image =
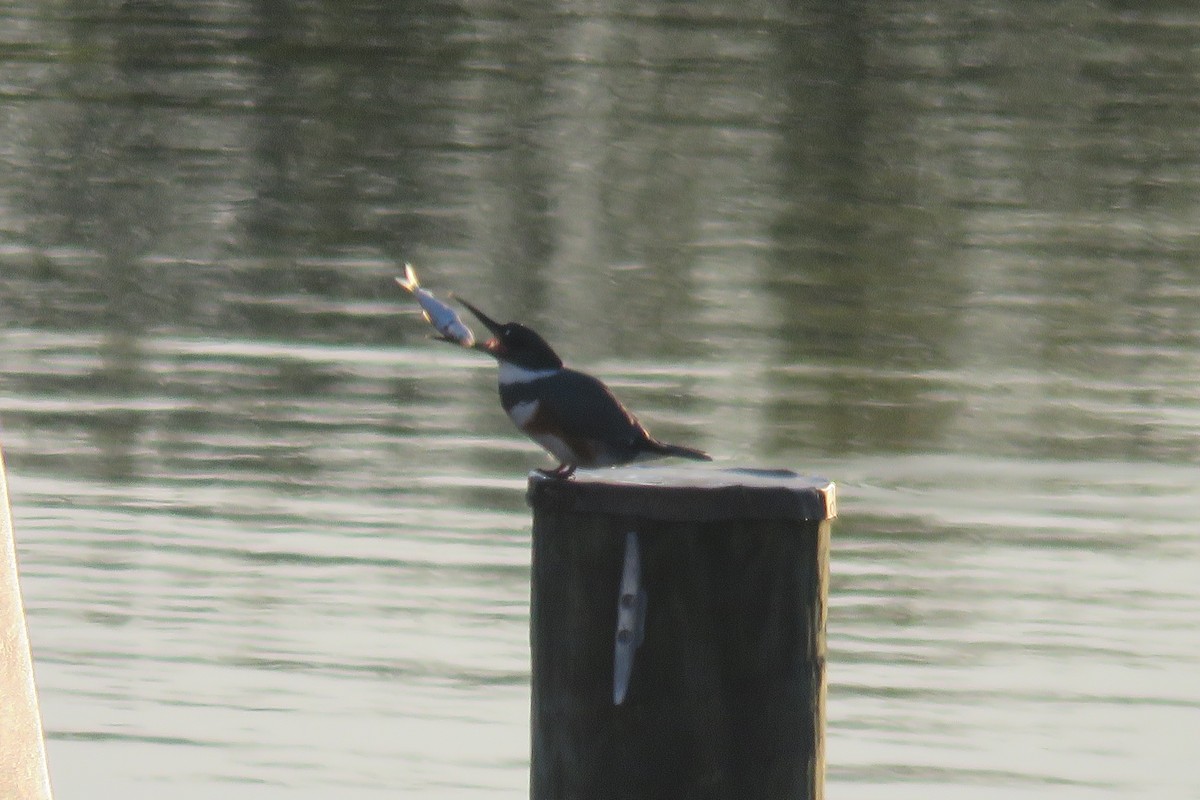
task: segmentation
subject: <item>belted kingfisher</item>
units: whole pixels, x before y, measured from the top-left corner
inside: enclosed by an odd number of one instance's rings
[[[494,337],[473,346],[497,358],[499,365],[499,393],[503,409],[518,428],[561,462],[555,470],[538,470],[548,477],[564,479],[570,477],[577,467],[615,466],[646,459],[669,456],[708,461],[712,458],[700,450],[660,442],[649,433],[600,380],[588,374],[564,367],[562,360],[542,337],[530,328],[516,322],[498,323],[461,298],[456,298],[486,326]]]

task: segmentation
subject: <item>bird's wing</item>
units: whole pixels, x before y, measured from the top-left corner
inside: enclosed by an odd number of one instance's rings
[[[568,437],[593,441],[607,441],[614,436],[621,441],[636,442],[647,436],[645,429],[601,381],[589,375],[565,368],[559,375],[562,391],[544,399],[546,413],[551,414],[557,420]]]

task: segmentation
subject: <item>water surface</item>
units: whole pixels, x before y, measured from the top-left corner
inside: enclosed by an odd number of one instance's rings
[[[528,518],[524,474],[549,460],[513,432],[499,408],[487,358],[436,343],[391,278],[410,259],[430,285],[541,329],[571,363],[602,375],[659,437],[711,450],[721,466],[787,467],[838,481],[829,630],[828,791],[832,798],[1187,798],[1200,794],[1193,742],[1200,714],[1196,517],[1200,515],[1200,237],[1197,233],[1200,16],[1182,6],[867,4],[559,4],[540,11],[493,3],[291,5],[213,0],[201,3],[10,3],[0,32],[0,414],[53,781],[58,798],[125,797],[520,797],[528,791]]]

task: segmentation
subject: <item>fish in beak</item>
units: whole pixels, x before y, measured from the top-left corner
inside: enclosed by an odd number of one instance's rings
[[[502,324],[498,323],[476,307],[461,297],[455,296],[455,299],[468,309],[491,333],[492,337],[483,342],[476,342],[473,348],[487,353],[496,357],[502,355],[505,349],[500,339]]]

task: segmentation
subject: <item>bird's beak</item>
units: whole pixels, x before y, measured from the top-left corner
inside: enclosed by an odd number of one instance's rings
[[[476,342],[474,348],[498,357],[503,351],[503,347],[498,338],[501,325],[489,317],[476,307],[461,297],[455,296],[455,299],[463,305],[483,323],[492,334],[491,338],[483,342]]]

